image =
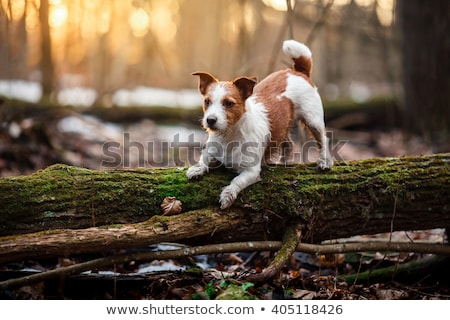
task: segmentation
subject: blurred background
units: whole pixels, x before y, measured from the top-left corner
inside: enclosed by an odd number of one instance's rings
[[[0,176],[28,173],[57,162],[94,168],[188,165],[193,155],[189,149],[207,138],[200,125],[201,97],[197,92],[197,79],[189,74],[195,71],[207,71],[226,81],[241,75],[252,75],[261,79],[271,72],[291,65],[281,52],[282,41],[291,38],[306,43],[313,52],[313,79],[324,101],[326,122],[337,160],[364,159],[369,157],[449,152],[449,92],[450,2],[446,0],[422,1],[416,0],[105,0],[0,0]],[[314,161],[314,152],[305,146],[302,130],[293,129],[298,141],[298,161]]]

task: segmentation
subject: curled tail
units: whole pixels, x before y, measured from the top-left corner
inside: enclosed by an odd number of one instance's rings
[[[310,50],[307,46],[302,43],[298,42],[294,40],[286,40],[283,44],[283,52],[295,62],[293,68],[297,71],[302,73],[309,77],[311,76],[312,66],[312,54]]]

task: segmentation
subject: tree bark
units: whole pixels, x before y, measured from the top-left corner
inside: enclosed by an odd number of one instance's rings
[[[450,226],[449,202],[450,196],[449,153],[426,156],[376,159],[338,163],[327,173],[318,172],[314,165],[296,165],[289,168],[274,166],[263,169],[261,182],[250,187],[242,192],[230,210],[219,210],[217,201],[222,187],[229,183],[233,174],[217,169],[198,181],[188,181],[185,175],[186,168],[121,170],[94,171],[62,165],[55,165],[31,175],[0,179],[0,252],[4,255],[20,253],[22,258],[41,248],[47,248],[39,255],[68,254],[142,246],[163,241],[177,241],[191,245],[237,241],[280,240],[289,224],[301,224],[305,226],[302,235],[302,242],[318,242],[322,240],[400,230],[414,230],[434,228],[445,228]],[[183,202],[182,214],[172,216],[161,216],[160,202],[167,196],[173,196]],[[64,243],[64,252],[57,248]]]
[[[41,0],[39,8],[39,15],[41,35],[41,60],[40,65],[42,76],[41,85],[42,83],[42,97],[44,101],[49,98],[54,89],[55,80],[54,79],[54,68],[52,55],[51,42],[51,35],[49,21],[49,0]]]
[[[402,0],[397,2],[398,7],[400,31],[403,38],[402,45],[403,61],[404,110],[403,115],[407,129],[411,132],[419,134],[428,138],[432,141],[443,141],[450,136],[449,128],[450,110],[448,107],[450,87],[450,25],[448,17],[450,10],[450,3],[446,0],[435,0],[426,4],[420,0]]]

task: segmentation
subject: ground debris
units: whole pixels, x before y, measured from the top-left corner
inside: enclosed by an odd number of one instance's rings
[[[132,261],[123,265],[118,265],[112,270],[94,270],[62,279],[51,280],[0,293],[1,299],[155,299],[164,300],[217,299],[265,299],[288,300],[292,299],[309,300],[387,300],[410,299],[450,299],[450,277],[448,273],[450,260],[416,254],[408,255],[408,260],[401,257],[396,260],[390,256],[383,261],[381,254],[372,254],[368,260],[366,253],[360,253],[357,260],[354,255],[346,254],[344,258],[339,256],[339,263],[323,264],[323,257],[296,252],[279,274],[264,283],[255,284],[245,280],[247,275],[261,272],[269,263],[273,253],[262,252],[260,253],[243,253],[223,254],[193,257],[189,262],[176,260],[141,262]],[[0,280],[36,273],[61,266],[62,262],[78,263],[83,259],[79,257],[72,259],[56,259],[49,261],[32,261],[4,266],[0,269]],[[427,268],[418,272],[419,269],[409,270],[406,278],[401,274],[391,273],[380,282],[376,277],[349,281],[342,280],[346,275],[362,275],[370,270],[374,272],[389,266],[399,270],[412,261],[418,263],[425,260]],[[430,267],[429,261],[436,261],[436,265]]]

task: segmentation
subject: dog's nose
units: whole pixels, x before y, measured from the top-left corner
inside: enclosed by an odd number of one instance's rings
[[[215,126],[214,125],[217,121],[217,117],[213,116],[211,116],[207,118],[206,121],[209,127]]]

